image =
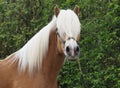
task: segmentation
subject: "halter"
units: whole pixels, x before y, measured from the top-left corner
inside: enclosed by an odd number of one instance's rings
[[[59,37],[63,44],[65,44],[66,41],[63,39],[61,37],[58,31],[58,29],[56,29],[56,33],[58,37]],[[75,38],[73,37],[68,37],[67,41],[68,40],[72,39],[75,40]]]

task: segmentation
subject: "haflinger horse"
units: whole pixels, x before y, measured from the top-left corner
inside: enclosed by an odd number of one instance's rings
[[[59,71],[62,66],[64,62],[65,57],[67,57],[68,60],[72,60],[72,61],[77,59],[79,55],[80,49],[78,44],[77,41],[79,41],[81,26],[78,16],[79,12],[79,10],[78,6],[75,6],[73,10],[68,9],[66,10],[60,10],[58,6],[55,6],[54,9],[54,15],[52,21],[46,26],[42,29],[34,36],[20,49],[14,53],[10,55],[5,59],[0,61],[0,88],[58,88],[57,83],[57,77],[59,73]]]

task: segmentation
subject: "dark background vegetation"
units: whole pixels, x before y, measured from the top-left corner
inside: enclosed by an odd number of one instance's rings
[[[79,16],[82,26],[80,45],[81,49],[81,54],[79,60],[79,61],[73,62],[66,61],[62,69],[58,78],[58,82],[60,87],[65,88],[120,88],[120,0],[0,0],[0,58],[2,59],[21,48],[29,39],[43,27],[48,24],[51,20],[53,15],[53,9],[56,3],[57,4],[58,4],[61,9],[66,9],[68,8],[73,9],[76,4],[79,6],[80,10],[80,14]],[[77,64],[80,61],[81,64]]]

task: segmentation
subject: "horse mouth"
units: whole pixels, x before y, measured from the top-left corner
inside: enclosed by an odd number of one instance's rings
[[[70,57],[72,56],[66,58],[70,61],[76,61],[77,59],[77,57]]]
[[[73,58],[71,59],[67,59],[70,61],[75,61],[77,60]]]

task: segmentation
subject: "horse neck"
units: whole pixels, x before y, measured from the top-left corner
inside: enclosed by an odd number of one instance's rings
[[[43,66],[42,70],[44,73],[45,74],[52,78],[57,78],[57,76],[61,67],[62,66],[64,61],[64,57],[65,57],[63,53],[59,53],[58,47],[57,44],[58,43],[57,40],[56,32],[52,30],[50,34],[49,42],[49,46],[47,54],[44,60],[43,61]]]

